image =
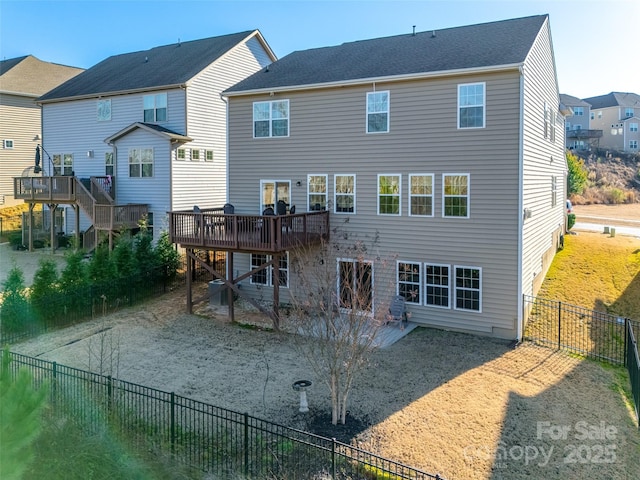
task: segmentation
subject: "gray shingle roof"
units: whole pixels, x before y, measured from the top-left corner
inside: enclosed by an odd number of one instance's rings
[[[548,15],[539,15],[524,18],[410,34],[345,43],[341,45],[293,52],[228,89],[227,93],[283,87],[348,81],[392,76],[517,64],[524,61]]]
[[[604,108],[618,106],[640,108],[640,95],[634,93],[612,92],[611,93],[604,95],[592,97],[584,99],[587,102],[591,104],[593,109]]]
[[[565,105],[570,107],[577,106],[590,107],[591,105],[583,100],[573,96],[566,94],[561,94],[559,95],[560,99],[560,102]]]
[[[112,56],[95,65],[81,74],[40,97],[39,101],[45,101],[63,98],[86,96],[183,84],[254,32],[254,30],[227,35],[157,47],[148,50]]]

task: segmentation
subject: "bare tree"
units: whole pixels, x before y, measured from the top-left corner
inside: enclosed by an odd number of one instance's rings
[[[300,352],[309,362],[316,375],[324,381],[330,391],[332,406],[332,424],[345,423],[349,395],[354,379],[367,363],[376,346],[377,334],[388,318],[388,308],[391,295],[391,281],[392,262],[379,256],[376,252],[377,236],[360,240],[347,232],[336,229],[329,240],[325,240],[320,246],[304,246],[291,251],[293,280],[291,288],[292,320],[298,334],[297,339],[311,337],[313,341],[296,342]]]

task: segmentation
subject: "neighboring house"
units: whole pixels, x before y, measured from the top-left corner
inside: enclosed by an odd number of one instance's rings
[[[583,100],[566,94],[560,94],[560,103],[569,108],[572,112],[565,118],[566,138],[566,145],[567,149],[586,150],[599,146],[599,142],[602,135],[602,130],[592,130],[591,125],[594,115],[590,104]]]
[[[14,199],[13,177],[19,176],[30,167],[34,167],[35,149],[42,139],[41,122],[41,108],[34,100],[57,86],[82,72],[83,69],[42,61],[31,55],[0,61],[0,138],[2,142],[0,153],[0,206],[13,206],[24,201]]]
[[[348,219],[347,229],[359,236],[379,234],[378,251],[369,258],[338,258],[339,283],[356,281],[353,272],[366,272],[363,282],[375,282],[373,256],[395,256],[393,292],[374,284],[379,304],[387,304],[392,294],[404,295],[414,323],[511,339],[522,339],[524,324],[523,295],[536,295],[565,232],[566,165],[565,136],[548,15],[530,17],[346,43],[339,46],[293,52],[223,92],[229,102],[229,200],[238,212],[258,214],[281,199],[301,212],[327,208],[332,229]],[[279,275],[254,275],[241,290],[257,299],[267,295],[277,277],[282,301],[287,302],[287,287],[297,282],[286,255],[281,258]],[[260,253],[239,254],[233,268],[248,272],[270,259]],[[344,306],[349,303],[336,285],[336,293]]]
[[[590,128],[602,130],[603,134],[599,147],[634,153],[639,152],[640,138],[640,95],[633,93],[612,92],[608,94],[587,98],[583,101],[590,103],[592,114]]]
[[[113,231],[124,228],[134,228],[144,216],[151,227],[155,238],[167,227],[166,211],[223,203],[226,198],[226,104],[220,92],[275,60],[275,56],[258,30],[238,33],[157,47],[149,50],[111,56],[39,98],[43,111],[44,150],[42,157],[45,179],[57,178],[42,194],[26,189],[23,196],[29,201],[42,201],[42,195],[57,189],[54,203],[73,205],[67,210],[65,231],[85,231],[85,248],[92,249],[92,242],[99,241],[97,230],[107,231],[111,242]]]

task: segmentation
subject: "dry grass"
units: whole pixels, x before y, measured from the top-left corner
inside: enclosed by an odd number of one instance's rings
[[[623,236],[612,237],[606,234],[581,232],[577,235],[565,236],[565,248],[557,254],[542,286],[539,296],[593,309],[640,320],[640,239]]]

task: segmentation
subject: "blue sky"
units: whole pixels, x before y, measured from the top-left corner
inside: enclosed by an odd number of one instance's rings
[[[584,98],[616,91],[640,92],[638,21],[640,17],[640,0],[557,0],[553,1],[535,0],[485,1],[477,0],[346,0],[342,1],[316,0],[271,0],[257,1],[233,0],[165,1],[86,0],[64,1],[0,0],[0,58],[7,59],[30,54],[45,61],[87,68],[112,55],[148,49],[157,46],[248,30],[259,29],[279,59],[292,51],[339,44],[343,42],[410,33],[415,24],[417,32],[540,14],[550,14],[560,92]]]

